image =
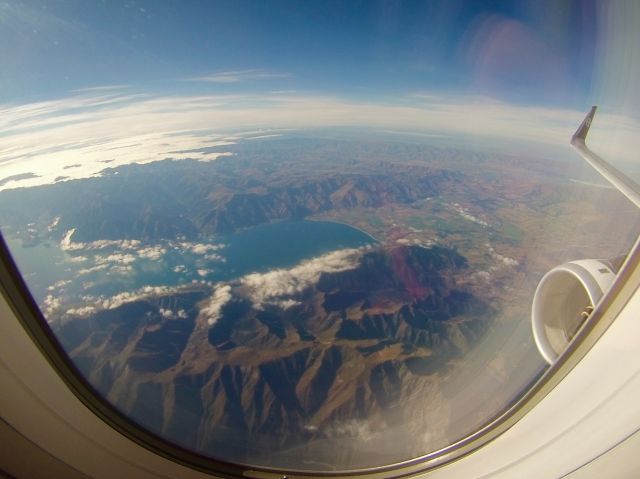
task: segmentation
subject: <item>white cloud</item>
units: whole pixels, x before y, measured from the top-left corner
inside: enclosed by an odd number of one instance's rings
[[[228,303],[232,298],[231,285],[222,285],[217,287],[209,301],[209,303],[203,308],[202,308],[200,313],[206,318],[209,325],[214,325],[220,317],[221,311],[224,305]]]
[[[99,175],[105,168],[134,163],[144,164],[169,158],[176,159],[190,158],[203,161],[210,161],[230,153],[223,151],[211,151],[206,148],[229,145],[234,142],[224,140],[222,135],[211,133],[203,136],[201,129],[209,130],[201,115],[196,113],[199,121],[190,123],[197,127],[185,132],[186,123],[170,121],[172,106],[143,97],[118,97],[105,100],[101,97],[96,97],[93,104],[87,99],[79,100],[73,97],[67,103],[58,101],[40,107],[4,109],[0,106],[0,129],[4,124],[7,137],[0,138],[0,179],[30,171],[39,176],[26,180],[6,182],[0,189],[54,183],[58,178],[79,179]],[[125,127],[123,121],[127,122],[137,117],[142,123],[150,120],[168,122],[151,127],[132,124]],[[196,111],[202,107],[197,101],[187,100]],[[3,122],[2,115],[9,115],[9,110],[14,115]],[[208,102],[209,107],[215,108],[216,102]],[[132,115],[128,120],[120,115]]]
[[[87,93],[100,92],[118,90],[129,88],[130,85],[122,84],[117,84],[115,85],[106,85],[90,87],[82,88],[73,90],[73,92],[78,93]]]
[[[200,311],[211,326],[219,319],[222,308],[237,294],[250,300],[257,309],[267,304],[277,305],[284,310],[299,304],[293,296],[318,281],[322,273],[339,272],[354,268],[358,263],[366,248],[339,250],[304,261],[289,269],[278,269],[262,273],[249,274],[229,284],[218,284],[206,306]],[[86,296],[82,298],[86,305],[68,309],[66,314],[82,316],[99,309],[114,309],[126,303],[150,297],[176,293],[184,287],[154,286],[146,286],[133,291],[125,291],[109,297]],[[82,276],[102,270],[107,274],[129,274],[132,270],[132,263],[138,259],[137,252],[134,248],[131,252],[119,252],[106,255],[96,255],[92,266],[80,270],[75,274]],[[63,301],[59,295],[50,294],[43,300],[43,311],[48,315],[61,308]],[[160,308],[160,314],[167,319],[188,318],[186,311],[182,310],[175,311],[168,308]],[[74,230],[69,230],[64,241],[67,246],[79,245],[70,241]],[[64,287],[70,281],[58,281],[51,289]],[[149,253],[160,254],[159,247],[145,247]],[[211,272],[206,269],[198,269],[197,273],[204,278]],[[174,271],[181,272],[185,269],[183,265],[175,266]],[[193,280],[195,284],[201,283],[212,285],[208,282]],[[212,248],[220,248],[220,245],[208,245]]]
[[[255,69],[249,69],[245,70],[227,71],[218,72],[207,75],[187,79],[187,81],[205,82],[222,84],[237,83],[251,81],[267,80],[290,77],[292,75],[285,73],[278,73]]]
[[[518,266],[519,262],[514,259],[500,254],[496,252],[494,248],[488,242],[486,245],[488,249],[489,253],[493,259],[501,263],[505,266],[512,267]]]
[[[199,255],[206,255],[213,252],[220,250],[225,246],[221,244],[205,243],[179,242],[178,247],[184,251],[188,251],[194,254]]]
[[[83,249],[83,243],[73,243],[71,239],[75,232],[75,228],[66,232],[63,238],[60,243],[60,248],[65,251],[72,251],[76,250]]]
[[[137,250],[136,253],[138,257],[151,260],[156,261],[162,258],[166,252],[166,248],[159,246],[148,246]]]
[[[257,273],[249,274],[229,284],[222,283],[217,286],[207,305],[201,309],[201,314],[207,321],[209,325],[215,324],[220,317],[222,308],[230,301],[235,294],[250,300],[255,308],[260,308],[267,304],[273,304],[285,309],[298,305],[298,301],[287,296],[293,295],[316,283],[323,272],[339,272],[354,268],[358,263],[365,248],[338,250],[303,262],[289,269],[278,269],[263,273]]]
[[[179,292],[180,288],[176,287],[162,286],[145,286],[135,291],[127,291],[120,293],[108,298],[98,298],[96,301],[96,306],[105,309],[114,309],[124,304],[149,297]]]
[[[48,231],[51,232],[57,227],[61,218],[60,216],[57,216],[48,227]]]
[[[453,205],[450,205],[462,218],[466,220],[480,225],[486,227],[490,226],[487,222],[471,214],[468,210],[457,203],[453,203]]]
[[[73,242],[72,238],[76,229],[70,229],[65,235],[61,241],[60,246],[63,251],[94,251],[109,248],[117,249],[124,252],[115,252],[105,255],[96,255],[92,257],[93,265],[79,270],[77,275],[86,275],[98,271],[107,270],[107,274],[127,274],[133,271],[132,264],[140,258],[155,260],[160,259],[165,252],[166,254],[166,248],[159,246],[149,246],[140,248],[140,240],[98,240],[86,243],[78,242]],[[78,256],[68,258],[68,262],[84,262],[89,260],[84,256]]]
[[[60,289],[66,286],[72,282],[71,280],[58,280],[52,285],[47,288],[48,291],[52,291],[56,289]]]
[[[291,94],[177,96],[124,95],[117,92],[101,93],[95,92],[52,101],[20,105],[0,105],[0,179],[32,172],[36,177],[5,183],[0,189],[53,183],[59,177],[86,178],[101,174],[104,169],[132,163],[147,163],[167,158],[211,160],[230,153],[223,148],[243,139],[242,133],[231,137],[223,132],[236,129],[249,130],[260,135],[268,135],[280,129],[354,126],[450,137],[484,140],[486,145],[516,145],[519,152],[525,144],[569,152],[568,141],[586,112],[577,110],[516,105],[481,97],[414,94],[377,102],[360,102],[334,97]],[[596,117],[589,139],[593,148],[613,161],[619,158],[636,161],[635,154],[640,148],[640,122],[636,119],[602,110]],[[229,72],[220,78],[236,78]],[[80,167],[64,169],[78,163]]]
[[[50,315],[57,310],[62,306],[62,302],[59,296],[49,294],[44,298],[43,303],[43,313],[45,317]]]
[[[255,140],[280,137],[283,135],[281,134],[264,134],[266,135],[262,135],[247,137],[244,139],[249,141],[251,140]]]
[[[72,238],[76,229],[72,229],[66,232],[60,243],[61,249],[69,252],[86,251],[90,252],[99,251],[109,248],[110,249],[121,250],[102,255],[97,254],[90,257],[92,265],[79,270],[77,275],[85,275],[99,271],[104,271],[108,275],[112,274],[123,275],[130,274],[133,270],[133,264],[140,259],[159,261],[167,251],[166,247],[159,245],[154,245],[141,247],[141,242],[137,240],[98,240],[90,242],[74,242]],[[85,256],[69,256],[66,261],[74,263],[88,262],[89,258]]]
[[[162,317],[166,319],[172,320],[179,319],[184,319],[188,318],[188,316],[185,310],[183,309],[176,311],[170,310],[172,309],[159,308],[159,312]]]
[[[98,240],[91,242],[84,243],[82,242],[73,242],[72,237],[77,229],[74,228],[68,231],[67,231],[60,244],[61,249],[65,251],[93,250],[97,250],[114,247],[123,250],[130,250],[138,248],[141,242],[138,240]]]
[[[84,256],[70,256],[65,260],[71,263],[77,263],[87,261],[88,258]]]
[[[128,253],[115,253],[105,256],[95,256],[94,260],[98,264],[110,264],[110,263],[122,265],[128,265],[136,261],[136,256],[132,254]]]
[[[129,274],[133,271],[133,267],[129,265],[114,265],[109,268],[107,274],[108,275],[112,273],[116,274],[125,275]]]
[[[302,304],[298,301],[291,299],[287,299],[275,302],[275,304],[284,310],[288,309],[294,306],[296,306]]]
[[[71,308],[66,311],[67,316],[68,315],[79,316],[84,317],[89,315],[95,311],[95,307],[91,306],[83,306],[85,307]]]
[[[78,275],[85,275],[98,271],[107,269],[110,266],[107,264],[98,264],[98,265],[82,269],[77,272]]]
[[[499,255],[497,255],[497,258],[502,261],[505,266],[510,266],[514,267],[518,265],[519,264],[517,260],[505,256]]]
[[[183,286],[145,286],[133,291],[125,291],[109,297],[89,295],[83,295],[80,299],[85,303],[83,306],[71,308],[66,310],[66,314],[70,315],[85,316],[98,310],[111,309],[117,308],[127,303],[140,300],[147,298],[154,298],[163,295],[172,294],[176,294],[185,289]],[[43,312],[47,315],[63,307],[63,301],[59,295],[48,295],[43,302]],[[189,317],[187,313],[183,308],[176,311],[167,308],[159,308],[159,312],[164,318],[171,319],[185,319]]]
[[[244,276],[239,281],[243,295],[247,297],[253,302],[255,307],[259,308],[268,303],[289,307],[295,304],[292,299],[287,297],[300,292],[317,282],[321,274],[345,271],[356,267],[362,255],[363,249],[345,249],[336,251],[304,261],[290,269],[277,269],[262,273],[255,273]]]

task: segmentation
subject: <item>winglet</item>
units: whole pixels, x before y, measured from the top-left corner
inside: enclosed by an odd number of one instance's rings
[[[585,140],[592,122],[597,106],[593,106],[571,139],[571,144],[588,163],[610,183],[619,191],[623,194],[640,209],[640,185],[590,150],[586,144]]]
[[[584,142],[588,133],[597,108],[597,106],[592,106],[589,112],[577,130],[574,134],[571,139],[571,145],[575,142],[580,140]]]

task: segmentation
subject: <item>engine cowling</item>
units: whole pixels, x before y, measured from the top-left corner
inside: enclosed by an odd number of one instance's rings
[[[540,353],[549,364],[553,364],[569,343],[581,325],[597,305],[614,280],[616,274],[612,265],[609,261],[598,259],[584,259],[565,263],[551,270],[542,278],[535,291],[532,307],[532,324],[534,340]]]

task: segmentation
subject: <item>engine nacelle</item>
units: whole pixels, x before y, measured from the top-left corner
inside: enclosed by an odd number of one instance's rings
[[[537,348],[547,362],[551,365],[565,349],[583,322],[593,310],[612,283],[616,275],[612,266],[607,260],[585,259],[568,262],[549,271],[542,279],[538,285],[534,295],[532,309],[532,321],[533,333]]]

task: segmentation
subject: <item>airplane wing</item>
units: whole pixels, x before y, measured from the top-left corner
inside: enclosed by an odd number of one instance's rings
[[[573,136],[570,143],[591,166],[597,171],[610,183],[623,194],[640,209],[640,186],[634,181],[600,157],[591,151],[586,144],[586,138],[597,108],[593,105],[589,112]]]

